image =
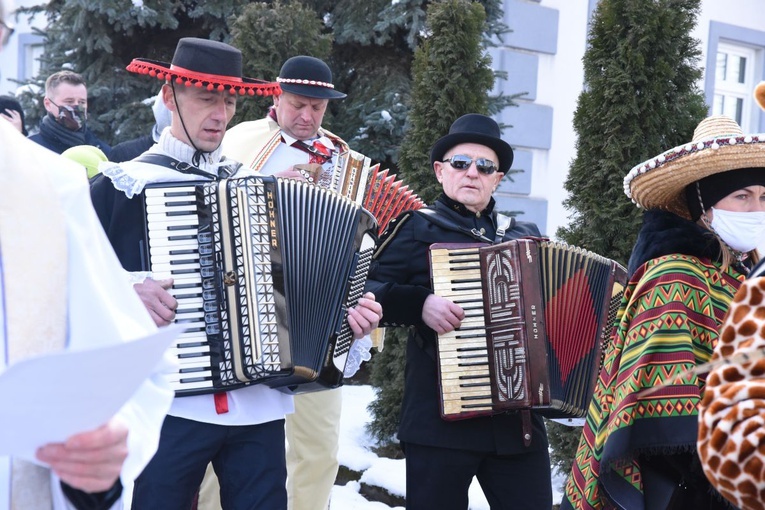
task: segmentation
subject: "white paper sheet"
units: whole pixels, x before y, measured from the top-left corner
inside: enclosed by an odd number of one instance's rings
[[[101,348],[77,351],[67,351],[26,359],[14,364],[0,375],[0,455],[12,455],[35,462],[34,453],[38,447],[51,442],[62,442],[72,435],[97,428],[107,422],[133,394],[144,380],[154,371],[171,342],[185,329],[182,325],[173,324],[147,337]]]

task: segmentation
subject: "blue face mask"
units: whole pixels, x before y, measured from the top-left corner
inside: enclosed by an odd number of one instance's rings
[[[51,103],[58,107],[58,115],[54,120],[66,128],[73,131],[78,131],[85,126],[87,119],[87,110],[83,107],[79,105],[72,106],[68,105],[59,105],[50,100]]]
[[[712,208],[713,214],[711,225],[713,229],[725,243],[735,250],[745,253],[754,250],[765,242],[765,212],[761,211],[751,212],[738,212]]]

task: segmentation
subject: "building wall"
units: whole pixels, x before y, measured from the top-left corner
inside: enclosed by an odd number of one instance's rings
[[[576,147],[576,135],[573,129],[573,117],[578,97],[583,87],[583,73],[581,61],[585,52],[589,20],[598,0],[504,0],[505,22],[513,32],[503,39],[501,47],[492,51],[495,67],[508,73],[508,80],[498,84],[497,89],[507,94],[526,93],[517,100],[518,107],[508,109],[497,116],[498,121],[511,126],[504,130],[504,137],[516,150],[516,161],[512,168],[523,172],[511,176],[515,182],[503,182],[496,196],[502,210],[523,212],[518,218],[536,222],[543,233],[553,237],[559,227],[567,224],[570,214],[562,204],[568,195],[563,187]],[[701,41],[702,56],[699,64],[705,69],[714,69],[719,43],[742,44],[754,50],[754,82],[765,79],[765,10],[761,0],[703,0],[697,26],[693,35]],[[750,123],[744,129],[765,132],[765,114],[750,103]],[[699,86],[704,92],[711,107],[715,85],[715,73],[705,73]]]
[[[695,33],[696,37],[703,41],[701,65],[706,69],[714,69],[717,50],[721,43],[740,45],[754,50],[754,83],[765,79],[765,5],[762,0],[735,0],[724,2],[717,0],[705,0]],[[752,102],[749,106],[749,125],[744,127],[746,131],[765,132],[765,114]],[[704,81],[700,86],[704,90],[708,104],[712,105],[715,76],[712,72],[705,74]]]
[[[44,16],[40,15],[30,21],[26,15],[22,17],[11,14],[7,20],[15,26],[15,32],[7,46],[0,54],[0,95],[14,94],[20,85],[13,81],[36,75],[40,65],[36,60],[39,54],[42,37],[33,32],[33,27],[44,28]],[[16,0],[12,2],[16,8],[32,6],[38,4],[40,0]]]
[[[524,172],[511,176],[518,182],[505,184],[498,191],[497,200],[504,210],[524,211],[518,218],[536,222],[544,234],[553,236],[558,226],[563,224],[567,215],[562,204],[566,196],[563,185],[575,142],[572,131],[572,120],[577,98],[582,88],[583,78],[581,59],[585,50],[588,6],[584,0],[547,0],[539,1],[505,0],[505,22],[512,31],[505,39],[503,47],[494,53],[518,55],[497,63],[524,62],[523,67],[505,67],[509,79],[500,85],[504,94],[526,93],[517,100],[519,107],[507,109],[499,116],[498,121],[513,126],[505,130],[504,135],[520,157],[513,169]],[[536,83],[529,83],[529,77],[533,77]]]

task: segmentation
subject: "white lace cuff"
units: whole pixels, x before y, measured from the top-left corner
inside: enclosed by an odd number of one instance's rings
[[[120,191],[124,192],[128,199],[141,193],[147,182],[143,179],[137,179],[125,172],[125,169],[118,163],[106,162],[99,165],[99,169],[101,173],[110,178],[115,188]]]
[[[359,369],[362,363],[371,359],[371,355],[370,350],[373,346],[372,341],[369,335],[367,335],[362,338],[354,341],[351,346],[349,351],[344,370],[344,377],[347,378],[352,377]]]

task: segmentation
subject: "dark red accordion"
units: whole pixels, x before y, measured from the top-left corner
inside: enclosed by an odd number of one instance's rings
[[[537,239],[520,239],[495,245],[475,244],[435,244],[431,246],[431,273],[434,292],[453,301],[465,310],[465,317],[460,328],[438,338],[438,356],[442,417],[447,420],[456,420],[516,410],[533,409],[550,418],[571,418],[584,417],[591,398],[604,346],[608,341],[627,277],[625,269],[617,263],[594,253],[561,243]]]

